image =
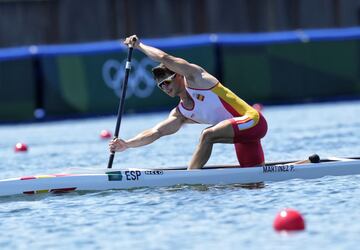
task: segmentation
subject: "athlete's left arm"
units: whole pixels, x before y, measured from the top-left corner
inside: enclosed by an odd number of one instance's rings
[[[174,72],[186,77],[187,83],[189,87],[196,88],[210,88],[217,84],[218,80],[198,65],[189,62],[184,59],[170,55],[163,51],[153,47],[140,43],[139,48],[146,54],[151,58],[164,64],[168,68]]]
[[[124,43],[127,44],[131,44],[149,57],[154,60],[162,63],[168,68],[172,71],[184,76],[185,76],[190,87],[199,88],[209,88],[215,85],[218,81],[216,78],[207,72],[201,67],[195,64],[190,63],[182,58],[172,56],[165,52],[159,49],[145,44],[140,42],[138,38],[134,35],[127,38]]]

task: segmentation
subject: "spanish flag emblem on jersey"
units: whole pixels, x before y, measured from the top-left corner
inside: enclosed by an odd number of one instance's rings
[[[199,99],[197,100],[203,101],[205,97],[206,96],[204,96],[200,94],[196,94],[196,99]]]

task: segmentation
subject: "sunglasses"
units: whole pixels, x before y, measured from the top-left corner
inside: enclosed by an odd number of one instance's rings
[[[166,87],[170,85],[173,79],[175,78],[176,74],[176,73],[172,75],[163,80],[156,85],[161,89],[164,89],[165,85]]]

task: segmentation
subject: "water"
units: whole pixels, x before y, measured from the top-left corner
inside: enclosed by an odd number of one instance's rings
[[[182,186],[162,188],[146,188],[131,190],[73,193],[58,195],[42,195],[7,198],[0,198],[0,249],[7,249],[63,249],[262,249],[357,249],[359,243],[360,199],[359,176],[345,176],[303,181],[297,180],[266,184],[265,188],[250,190],[232,186]],[[61,121],[38,124],[0,125],[0,160],[1,178],[43,173],[54,173],[76,168],[106,168],[108,158],[107,141],[100,140],[98,136],[102,129],[114,130],[115,117],[108,118]],[[267,161],[302,159],[315,152],[322,156],[360,156],[360,101],[332,103],[269,107],[263,110],[269,124],[269,132],[263,143]],[[153,144],[142,148],[132,149],[116,155],[114,163],[115,168],[134,167],[154,167],[187,165],[204,125],[187,125],[178,134],[162,138]],[[291,207],[303,212],[307,227],[304,232],[284,235],[274,232],[272,228],[273,219],[278,211],[286,207]],[[127,115],[122,122],[121,133],[126,139],[166,118],[166,113]],[[237,163],[232,145],[216,145],[208,164]],[[13,147],[17,141],[27,142],[30,152],[23,154],[14,154]]]

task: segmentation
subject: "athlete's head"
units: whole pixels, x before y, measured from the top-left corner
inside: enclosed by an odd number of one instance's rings
[[[152,69],[152,72],[155,80],[158,87],[170,96],[173,97],[179,94],[179,88],[178,84],[173,84],[176,82],[179,75],[176,73],[167,68],[164,64],[163,65],[162,63]]]
[[[168,69],[165,65],[161,63],[162,64],[160,64],[152,69],[152,72],[155,80],[157,84],[157,86],[161,88],[162,84],[164,84],[164,81],[166,81],[170,79],[170,78],[176,73]]]

